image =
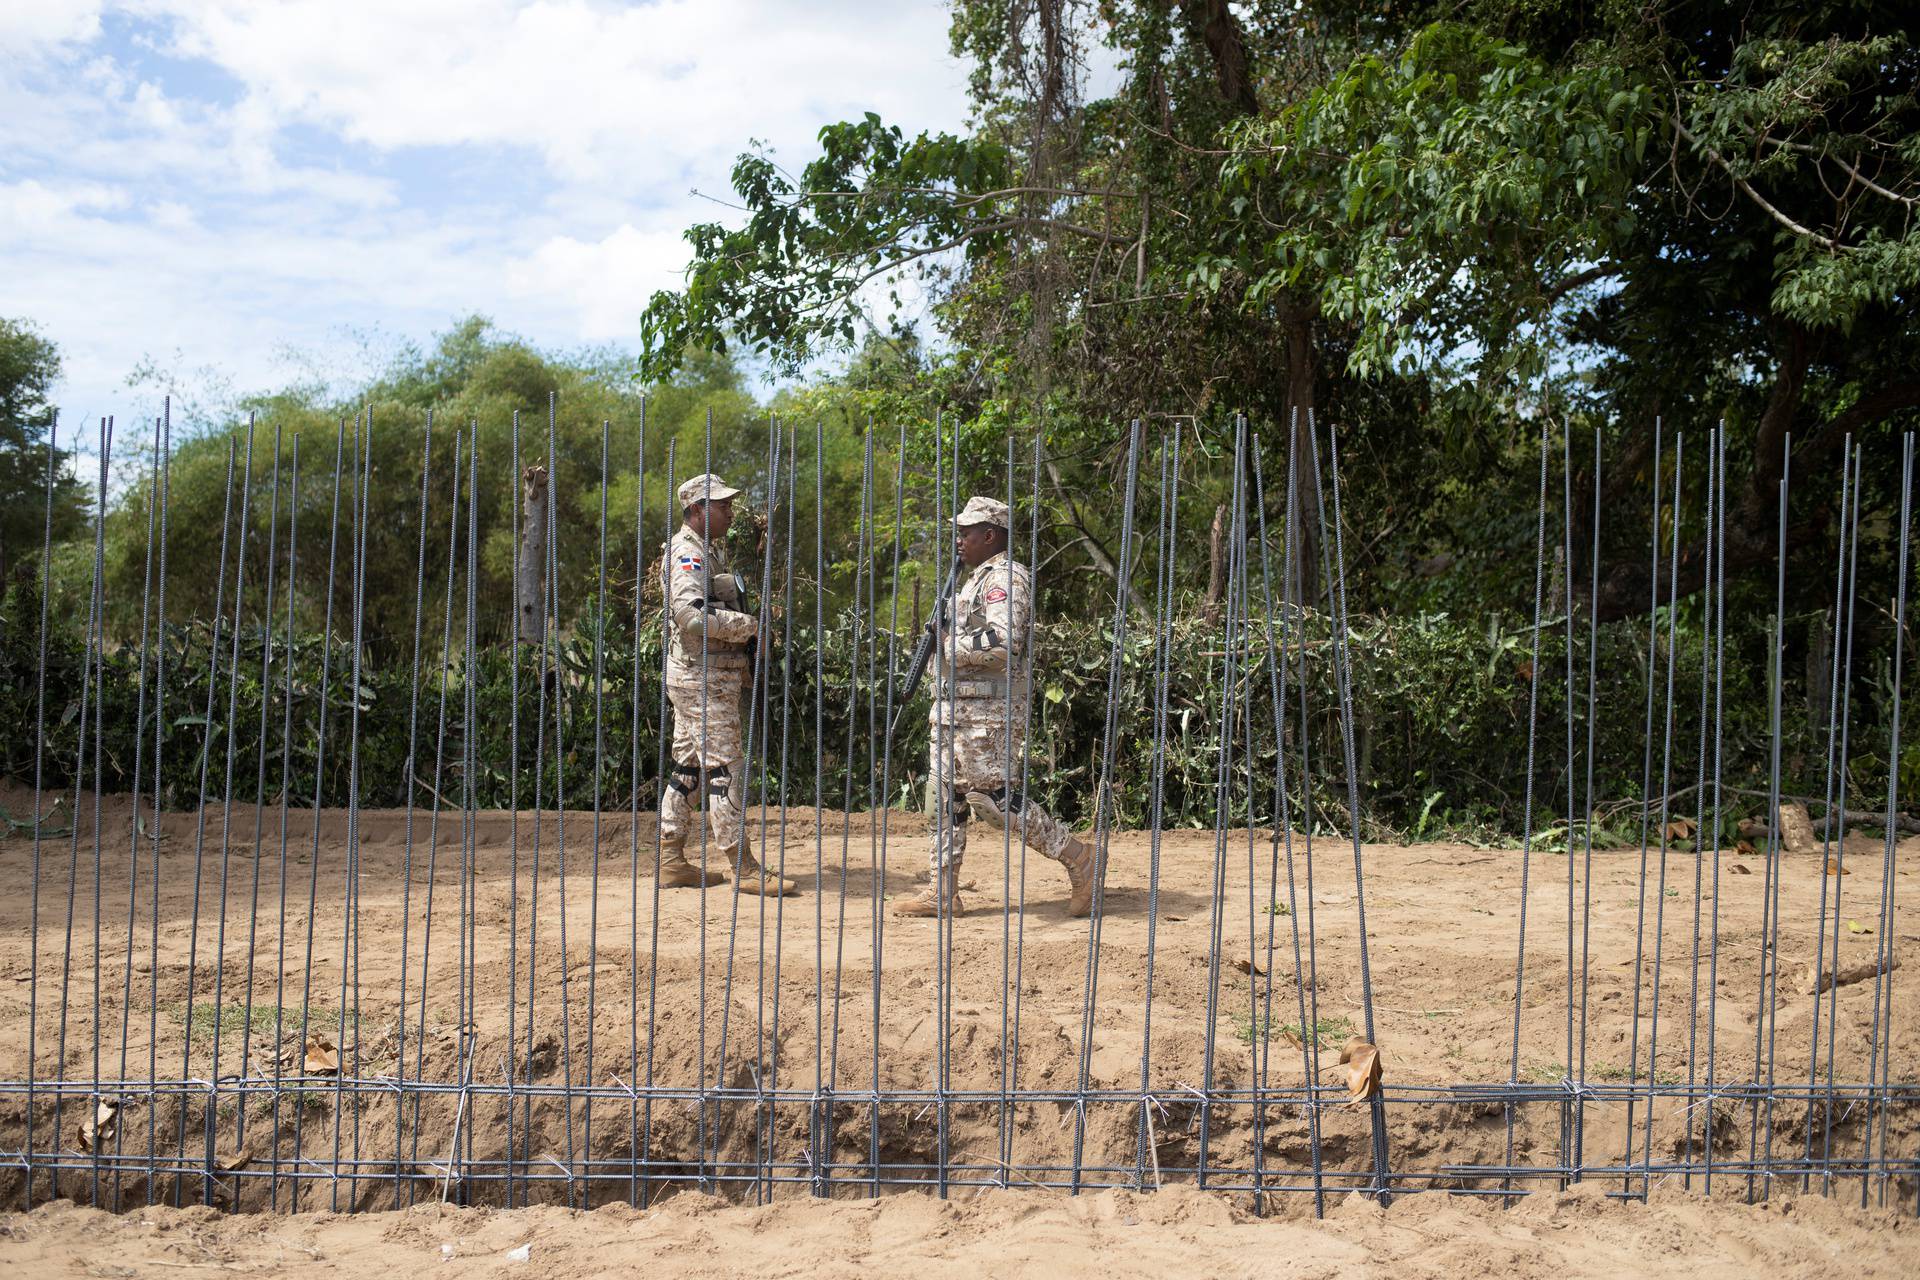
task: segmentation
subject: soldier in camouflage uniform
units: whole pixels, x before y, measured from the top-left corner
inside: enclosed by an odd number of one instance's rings
[[[1005,503],[977,496],[970,499],[956,521],[956,552],[972,572],[947,609],[935,654],[935,686],[931,714],[931,791],[936,803],[947,803],[947,821],[936,823],[928,889],[894,907],[903,916],[961,915],[964,911],[957,887],[970,819],[977,818],[997,831],[1009,827],[1032,849],[1064,865],[1070,884],[1070,914],[1079,918],[1090,914],[1095,876],[1095,851],[1017,790],[1023,758],[1031,640],[1032,574],[1009,555],[1010,515]]]
[[[695,867],[685,856],[690,819],[698,808],[706,810],[711,842],[734,867],[738,892],[773,896],[794,891],[794,881],[772,876],[757,863],[746,841],[742,806],[745,755],[741,719],[743,699],[752,681],[752,645],[759,633],[758,621],[746,609],[741,580],[730,571],[722,540],[731,522],[735,490],[716,475],[700,475],[678,487],[684,522],[665,547],[662,564],[663,585],[671,621],[665,672],[666,690],[674,712],[672,759],[660,806],[661,858],[658,882],[665,888],[725,883],[724,874]]]

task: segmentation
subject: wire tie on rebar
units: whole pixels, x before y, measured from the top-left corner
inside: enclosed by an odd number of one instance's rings
[[[329,1181],[337,1182],[340,1178],[337,1169],[331,1169],[303,1156],[294,1157],[298,1163],[310,1166],[326,1176]]]
[[[1594,1089],[1583,1080],[1577,1081],[1570,1076],[1563,1076],[1559,1083],[1572,1101],[1582,1101],[1598,1098],[1598,1091]]]

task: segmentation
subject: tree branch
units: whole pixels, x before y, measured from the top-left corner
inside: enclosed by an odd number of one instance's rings
[[[1259,110],[1259,102],[1253,86],[1244,38],[1227,0],[1182,0],[1186,16],[1204,44],[1213,62],[1222,96],[1238,113],[1255,116]]]
[[[1764,140],[1778,148],[1816,156],[1821,159],[1831,159],[1849,173],[1854,180],[1871,191],[1887,199],[1909,207],[1920,206],[1920,197],[1904,196],[1880,185],[1864,175],[1857,166],[1834,154],[1825,146],[1817,148],[1807,143],[1768,138]]]
[[[1746,181],[1718,151],[1704,143],[1686,127],[1677,114],[1669,117],[1680,137],[1700,151],[1731,178],[1736,188],[1783,227],[1834,252],[1852,252],[1850,247],[1798,223],[1764,198]]]
[[[1556,303],[1567,294],[1599,280],[1622,273],[1625,268],[1618,264],[1609,263],[1594,266],[1576,273],[1556,283],[1547,290],[1545,300],[1548,305]]]

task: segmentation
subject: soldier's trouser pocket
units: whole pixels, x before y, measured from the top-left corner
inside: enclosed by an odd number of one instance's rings
[[[669,684],[667,692],[673,711],[673,760],[682,764],[730,765],[742,759],[744,751],[742,716],[744,681],[732,673],[710,673],[704,689],[699,685]]]

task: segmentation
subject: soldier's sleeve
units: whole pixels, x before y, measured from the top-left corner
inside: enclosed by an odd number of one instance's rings
[[[705,562],[705,551],[694,541],[677,539],[668,547],[664,569],[668,578],[668,592],[674,624],[683,641],[692,652],[698,653],[703,632],[707,640],[725,643],[740,643],[750,638],[756,631],[755,619],[746,614],[709,606],[706,590],[709,566]]]
[[[1029,616],[1028,592],[1023,574],[1009,567],[991,575],[981,590],[974,594],[953,640],[953,660],[955,668],[983,674],[1005,673],[1010,669],[1009,657],[1016,638],[1023,639]]]
[[[706,632],[710,639],[730,643],[742,643],[754,637],[758,629],[757,620],[751,615],[711,605],[706,612]]]

